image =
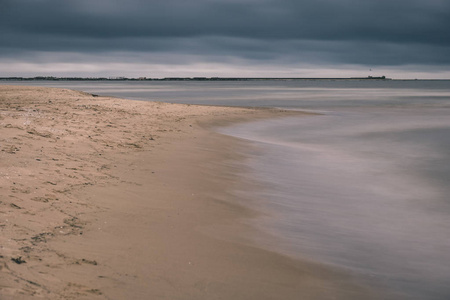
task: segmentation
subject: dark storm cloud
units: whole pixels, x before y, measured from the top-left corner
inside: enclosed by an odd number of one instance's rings
[[[113,51],[183,53],[217,57],[238,57],[247,59],[288,61],[298,59],[309,61],[325,61],[333,63],[345,63],[381,65],[402,64],[450,64],[449,52],[450,42],[450,1],[444,0],[276,0],[196,0],[184,1],[166,0],[162,1],[128,0],[77,0],[0,0],[0,29],[1,37],[0,54],[7,56],[19,55],[21,51],[51,51],[93,53]]]

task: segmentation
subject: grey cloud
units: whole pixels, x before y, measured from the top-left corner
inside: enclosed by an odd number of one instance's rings
[[[0,52],[3,57],[18,56],[23,52],[40,51],[94,53],[104,53],[121,51],[133,53],[167,53],[202,57],[206,60],[231,57],[237,57],[250,60],[273,61],[277,63],[290,63],[294,61],[382,65],[415,64],[450,64],[449,52],[450,44],[450,2],[445,0],[285,0],[237,1],[215,0],[158,0],[154,1],[134,0],[99,0],[95,1],[81,0],[0,0],[0,31],[1,37]]]
[[[375,1],[361,0],[310,0],[296,1],[288,0],[266,1],[243,1],[239,2],[202,0],[184,1],[145,1],[139,0],[117,1],[72,1],[50,0],[33,1],[15,0],[3,14],[1,25],[13,31],[38,34],[52,34],[97,37],[101,38],[131,36],[146,37],[187,37],[207,35],[282,39],[343,39],[347,40],[358,39],[384,41],[401,41],[448,44],[450,40],[448,33],[450,26],[450,5],[448,1],[431,0],[427,1],[407,0],[379,0]],[[104,3],[105,11],[99,8],[99,2]]]
[[[163,38],[156,38],[150,39],[133,37],[112,39],[74,38],[67,37],[55,39],[51,36],[38,38],[35,42],[33,50],[27,49],[26,44],[16,44],[17,49],[0,50],[2,58],[20,56],[33,58],[32,53],[54,53],[52,57],[56,59],[58,53],[83,53],[102,56],[107,59],[113,53],[121,52],[128,53],[128,57],[120,58],[135,61],[142,59],[147,62],[172,63],[175,59],[179,64],[181,61],[175,57],[192,60],[201,60],[207,62],[226,62],[235,58],[244,59],[255,64],[259,62],[266,63],[271,62],[280,66],[294,64],[340,64],[387,65],[428,64],[435,65],[450,64],[450,58],[447,47],[422,44],[405,44],[368,42],[364,41],[333,41],[295,40],[268,40],[226,37]],[[71,55],[64,55],[64,59],[69,59]],[[161,54],[165,54],[165,59],[161,60]],[[189,58],[182,56],[186,54]]]

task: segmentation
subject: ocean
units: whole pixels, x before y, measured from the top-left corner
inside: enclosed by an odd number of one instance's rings
[[[240,162],[249,176],[263,187],[257,191],[235,190],[236,197],[251,198],[254,208],[263,212],[262,216],[250,221],[256,226],[269,234],[270,238],[256,240],[264,247],[293,257],[308,258],[345,270],[363,279],[369,284],[405,299],[450,299],[450,81],[305,80],[279,81],[206,82],[131,81],[119,82],[0,82],[0,84],[24,84],[70,88],[97,94],[140,100],[149,100],[180,103],[237,106],[274,107],[315,112],[319,115],[291,117],[245,123],[217,129],[220,133],[244,139],[253,144],[258,151],[245,151],[246,159]]]

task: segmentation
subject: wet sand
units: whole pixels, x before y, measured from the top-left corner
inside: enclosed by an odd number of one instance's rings
[[[262,233],[248,226],[246,220],[258,215],[231,192],[234,188],[251,183],[243,179],[233,162],[243,158],[239,153],[239,147],[249,147],[245,142],[213,132],[209,128],[231,122],[281,116],[294,113],[277,110],[198,106],[135,101],[97,96],[70,90],[32,87],[0,86],[0,299],[298,299],[377,299],[368,287],[364,287],[348,274],[323,266],[316,262],[296,260],[261,248],[251,242],[251,237]]]

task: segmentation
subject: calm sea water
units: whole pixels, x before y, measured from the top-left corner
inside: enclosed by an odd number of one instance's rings
[[[220,129],[221,133],[238,137],[252,142],[259,149],[257,153],[248,152],[245,164],[248,174],[266,188],[257,191],[236,191],[236,195],[251,197],[266,214],[254,222],[275,238],[257,241],[266,247],[292,256],[307,257],[348,270],[374,285],[406,299],[450,299],[450,81],[253,81],[247,82],[42,82],[38,84],[83,90],[92,93],[137,99],[196,104],[279,107],[320,112],[319,116],[293,117],[242,124]]]

